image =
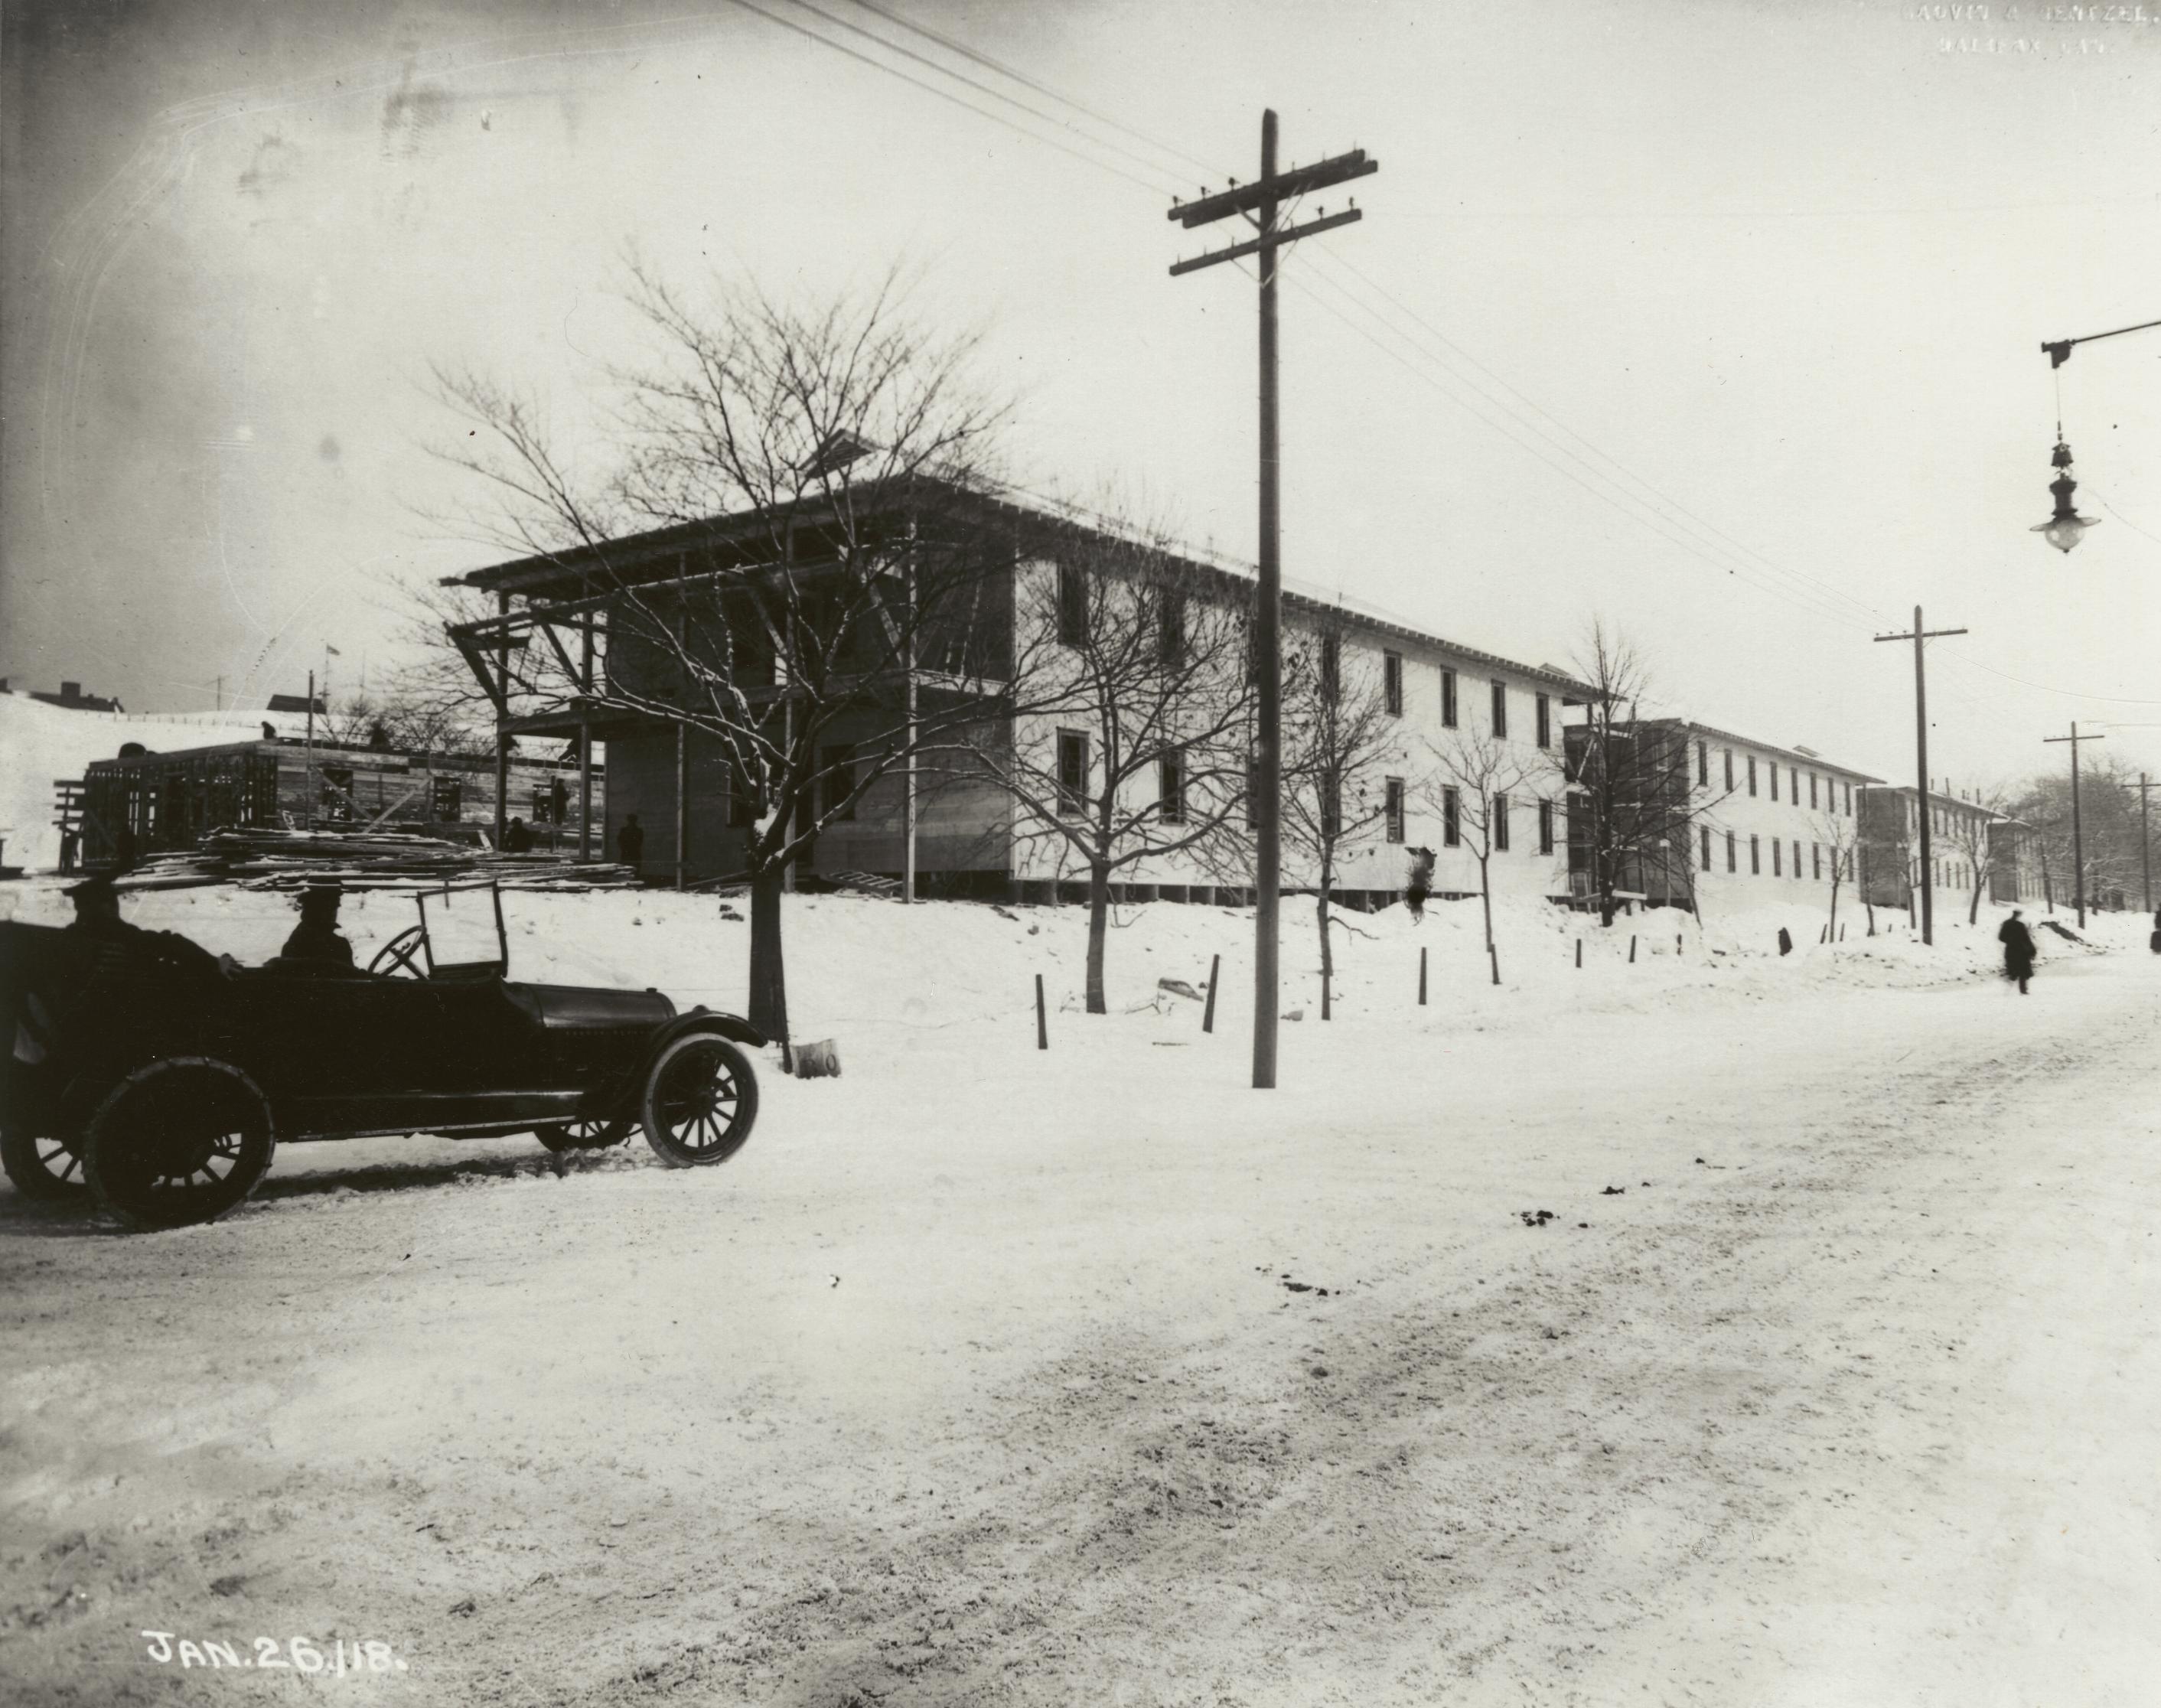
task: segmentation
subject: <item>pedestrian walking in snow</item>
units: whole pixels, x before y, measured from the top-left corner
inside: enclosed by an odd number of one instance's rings
[[[2035,944],[2022,917],[2022,910],[2015,909],[1999,930],[1998,939],[2004,946],[2005,976],[2016,982],[2021,995],[2028,993],[2028,982],[2032,975],[2036,955]]]

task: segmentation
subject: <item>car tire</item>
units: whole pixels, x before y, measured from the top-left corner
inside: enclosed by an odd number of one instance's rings
[[[85,1174],[100,1205],[132,1227],[151,1231],[211,1221],[245,1201],[269,1169],[276,1143],[268,1101],[251,1077],[231,1064],[200,1056],[174,1056],[158,1060],[126,1075],[105,1095],[88,1123],[83,1147]]]
[[[648,1142],[664,1165],[679,1168],[714,1166],[728,1159],[746,1143],[756,1120],[760,1099],[756,1077],[747,1057],[731,1042],[713,1033],[695,1032],[674,1040],[664,1048],[648,1075],[641,1107]]]
[[[550,1153],[560,1154],[570,1152],[607,1148],[625,1143],[637,1123],[628,1117],[607,1120],[583,1119],[534,1128],[533,1135]]]
[[[81,1153],[65,1141],[13,1125],[0,1128],[0,1168],[25,1199],[49,1202],[81,1199],[88,1191]]]

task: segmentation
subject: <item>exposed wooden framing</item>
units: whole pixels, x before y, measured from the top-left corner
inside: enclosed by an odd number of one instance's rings
[[[509,640],[506,633],[498,648],[498,669],[504,694],[498,700],[495,761],[496,803],[494,831],[496,846],[500,850],[507,831],[509,762],[512,738],[506,726],[509,672]],[[507,591],[497,593],[498,615],[507,617],[510,611],[511,596]]]

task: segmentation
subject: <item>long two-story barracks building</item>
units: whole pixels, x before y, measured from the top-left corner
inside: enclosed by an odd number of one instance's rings
[[[1570,831],[1570,892],[1580,901],[1593,898],[1596,811],[1617,812],[1625,817],[1620,891],[1649,904],[1716,909],[1720,901],[1805,903],[1828,898],[1832,881],[1853,882],[1861,795],[1878,778],[1830,761],[1806,747],[1783,747],[1691,720],[1674,718],[1617,724],[1612,733],[1623,752],[1610,763],[1627,784],[1618,805],[1593,806],[1595,788],[1572,793]],[[1589,727],[1579,724],[1570,730],[1571,776],[1583,777]]]
[[[1934,891],[1969,905],[1976,890],[1993,903],[2008,904],[2044,899],[2049,890],[2040,837],[2027,823],[1981,804],[1931,789],[1927,798],[1930,836],[1929,879]],[[1862,792],[1860,822],[1860,864],[1866,899],[1876,906],[1908,908],[1922,876],[1919,830],[1920,791],[1914,785],[1871,788]]]
[[[905,490],[856,486],[841,525],[830,503],[794,517],[730,515],[476,570],[456,580],[491,596],[497,612],[452,630],[497,706],[502,735],[544,734],[606,742],[610,839],[629,814],[639,817],[648,877],[690,885],[739,876],[750,829],[765,810],[731,765],[726,741],[654,707],[658,671],[724,673],[743,704],[781,732],[808,689],[790,683],[766,628],[782,562],[791,596],[815,601],[821,574],[836,574],[867,531],[885,527],[949,561],[972,553],[983,566],[961,622],[926,627],[903,666],[888,655],[851,682],[860,715],[841,715],[822,731],[819,789],[851,787],[852,742],[894,731],[902,700],[945,715],[972,698],[995,724],[1038,590],[1072,562],[1120,561],[1110,529],[1027,498],[953,492],[919,481]],[[1341,680],[1375,683],[1392,733],[1369,780],[1372,810],[1338,856],[1335,891],[1353,903],[1380,904],[1402,893],[1429,854],[1429,889],[1441,896],[1478,892],[1474,823],[1495,825],[1491,869],[1495,892],[1560,899],[1567,894],[1562,711],[1589,691],[1564,672],[1514,661],[1341,604],[1287,591],[1284,601],[1284,646],[1328,646]],[[929,758],[914,777],[899,767],[867,785],[845,815],[825,824],[797,864],[797,876],[912,877],[917,894],[1044,900],[1085,894],[1086,868],[988,782],[936,778]],[[1220,862],[1176,855],[1122,868],[1120,899],[1239,901],[1248,892]],[[1432,748],[1464,733],[1491,737],[1514,758],[1507,795],[1477,813],[1435,775]],[[1245,568],[1151,546],[1146,562],[1173,572],[1190,596],[1248,612],[1255,582]],[[1081,796],[1103,775],[1101,744],[1086,728],[1037,730],[1005,717],[1007,741],[1054,740],[1063,786]],[[501,663],[513,651],[561,663],[570,686],[538,706],[519,700]],[[1123,808],[1175,811],[1182,782],[1174,767],[1137,772]],[[637,639],[680,599],[701,601],[702,620],[683,612],[673,659]],[[1286,846],[1284,887],[1310,889],[1317,879]]]

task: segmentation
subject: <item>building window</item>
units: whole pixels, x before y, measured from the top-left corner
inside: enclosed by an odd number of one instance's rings
[[[1707,787],[1709,783],[1709,773],[1707,742],[1700,740],[1696,742],[1697,758],[1697,782],[1700,786]]]
[[[1812,810],[1818,808],[1818,790],[1819,780],[1817,773],[1811,772],[1809,776],[1810,806]]]
[[[1757,767],[1755,757],[1752,755],[1746,759],[1747,794],[1752,798],[1758,794]]]
[[[354,817],[353,784],[354,773],[351,768],[326,766],[321,768],[319,787],[318,817],[334,823],[351,822]]]
[[[1388,842],[1399,844],[1404,841],[1404,784],[1402,778],[1390,778],[1385,780],[1385,839]]]
[[[1162,754],[1159,761],[1159,815],[1161,820],[1167,824],[1181,824],[1185,821],[1184,772],[1182,755],[1174,751]]]
[[[1162,666],[1173,669],[1183,662],[1185,652],[1185,595],[1167,588],[1160,592],[1158,625],[1158,660]]]
[[[1390,715],[1401,716],[1403,708],[1403,659],[1399,653],[1389,651],[1383,654],[1383,680],[1385,708]]]
[[[1850,817],[1854,814],[1852,785],[1848,782],[1845,786],[1845,815]]]
[[[1551,703],[1549,695],[1541,693],[1535,695],[1535,745],[1543,750],[1551,746]]]
[[[1062,562],[1057,567],[1057,632],[1060,643],[1075,648],[1086,643],[1089,623],[1089,590],[1086,571],[1077,566]]]
[[[1505,685],[1502,681],[1497,680],[1491,682],[1492,721],[1492,732],[1495,738],[1506,738],[1507,732],[1507,700]]]
[[[1459,789],[1454,786],[1445,786],[1442,792],[1443,840],[1445,846],[1454,847],[1461,845],[1461,799]]]
[[[1783,876],[1782,849],[1783,845],[1780,841],[1774,839],[1772,844],[1772,850],[1774,877]]]
[[[1555,822],[1554,805],[1551,800],[1539,801],[1538,811],[1539,851],[1542,855],[1552,855],[1555,847]]]
[[[1444,727],[1455,728],[1458,724],[1457,695],[1457,673],[1452,669],[1444,667],[1440,671],[1441,703],[1441,723]]]
[[[1331,633],[1321,636],[1320,645],[1320,685],[1322,696],[1329,703],[1336,702],[1340,693],[1340,638]]]
[[[432,818],[438,822],[451,822],[460,820],[461,810],[462,778],[440,776],[432,778],[430,807]]]
[[[857,815],[854,795],[857,775],[855,750],[853,744],[834,744],[821,749],[820,820],[853,820]]]
[[[1735,832],[1730,831],[1725,833],[1726,857],[1726,868],[1730,875],[1737,872],[1737,837]]]
[[[1792,859],[1791,868],[1794,876],[1798,880],[1801,869],[1801,853],[1799,841],[1796,839],[1792,844]]]
[[[1700,827],[1701,869],[1707,872],[1712,869],[1712,841],[1711,829],[1707,825]]]
[[[1730,794],[1735,787],[1734,755],[1731,749],[1725,749],[1723,752],[1723,785],[1726,791]]]
[[[1509,824],[1509,801],[1506,794],[1497,794],[1492,799],[1492,846],[1494,851],[1507,851],[1510,846]]]
[[[1823,877],[1820,845],[1811,841],[1810,847],[1810,862],[1812,879],[1820,881]]]
[[[1062,816],[1081,816],[1086,811],[1090,768],[1089,737],[1085,732],[1060,729],[1057,736],[1058,788],[1058,813]]]
[[[1751,875],[1761,875],[1759,837],[1752,833],[1749,838],[1751,861]]]
[[[1779,784],[1778,779],[1779,768],[1774,760],[1768,767],[1769,799],[1774,802],[1779,799]]]

